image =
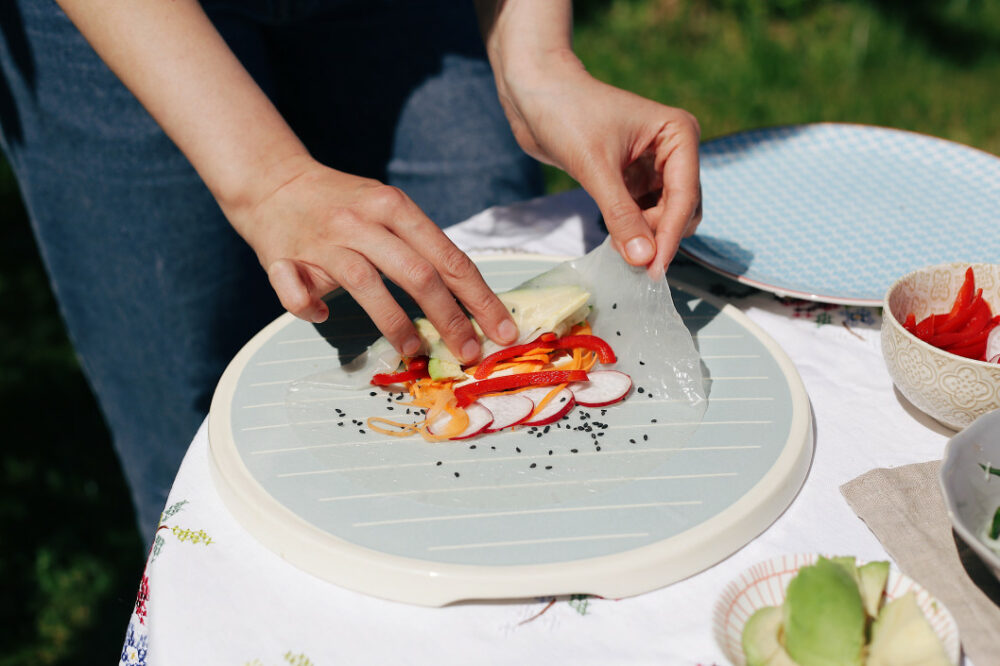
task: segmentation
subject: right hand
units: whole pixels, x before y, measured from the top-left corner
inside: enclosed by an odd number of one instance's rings
[[[304,156],[292,165],[283,165],[282,184],[263,198],[236,211],[225,211],[239,232],[255,250],[284,308],[300,318],[318,324],[331,314],[321,297],[338,287],[344,287],[367,312],[381,332],[402,355],[413,355],[420,345],[414,324],[384,286],[380,271],[414,298],[455,356],[467,364],[479,359],[480,343],[470,322],[456,300],[461,302],[491,340],[506,345],[516,341],[518,331],[507,310],[485,282],[474,264],[401,190],[374,180],[339,172]]]

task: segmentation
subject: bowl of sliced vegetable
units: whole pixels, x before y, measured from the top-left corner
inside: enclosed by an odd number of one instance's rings
[[[951,263],[926,267],[907,274],[890,287],[884,300],[881,335],[882,351],[890,375],[899,392],[916,407],[951,429],[961,430],[981,415],[1000,407],[1000,264],[977,264]]]
[[[1000,581],[1000,409],[982,416],[970,426],[949,440],[940,472],[940,483],[947,510],[955,531],[980,556]]]
[[[864,664],[868,666],[889,666],[903,664],[924,664],[928,666],[950,666],[960,663],[961,649],[957,625],[951,613],[923,587],[891,566],[888,561],[859,562],[852,556],[823,556],[803,553],[784,555],[760,562],[744,571],[725,588],[713,611],[713,632],[718,645],[733,666],[789,666],[812,664]]]

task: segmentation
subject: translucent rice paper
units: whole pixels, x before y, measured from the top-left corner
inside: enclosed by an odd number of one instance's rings
[[[592,314],[589,318],[594,334],[606,340],[615,350],[618,360],[616,364],[599,368],[614,368],[631,376],[634,387],[641,387],[655,398],[670,401],[665,409],[681,408],[690,420],[700,421],[707,404],[700,356],[694,345],[691,335],[675,308],[666,278],[651,279],[645,269],[629,265],[612,246],[609,237],[602,245],[580,258],[566,262],[518,287],[525,288],[572,284],[581,286],[591,293]]]
[[[651,279],[645,269],[628,265],[612,246],[609,240],[583,257],[565,262],[517,287],[521,289],[566,285],[579,285],[591,294],[592,314],[588,317],[595,335],[603,338],[616,350],[617,364],[598,366],[603,369],[614,368],[632,377],[634,387],[641,387],[648,397],[664,400],[663,415],[678,421],[698,424],[707,405],[700,358],[690,334],[674,306],[666,278]],[[396,371],[401,358],[384,338],[380,338],[356,358],[345,365],[308,376],[293,383],[288,396],[290,405],[314,398],[313,392],[327,389],[368,388],[375,373]],[[484,356],[498,347],[488,339],[484,344]],[[521,342],[539,332],[521,331]]]

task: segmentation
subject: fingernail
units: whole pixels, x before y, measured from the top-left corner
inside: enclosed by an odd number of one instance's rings
[[[327,307],[323,307],[318,309],[313,312],[312,319],[313,323],[321,323],[327,320],[329,315],[329,311]]]
[[[509,319],[506,319],[500,323],[498,327],[498,334],[503,342],[511,342],[515,340],[518,334],[517,328],[513,321]]]
[[[420,339],[416,336],[410,336],[402,345],[402,353],[406,356],[412,356],[416,355],[420,348],[421,344]]]
[[[463,359],[467,362],[472,362],[478,359],[480,351],[480,346],[477,340],[473,339],[468,339],[462,346],[461,351]]]
[[[639,236],[634,238],[627,242],[625,247],[626,253],[630,261],[637,264],[645,264],[651,260],[653,255],[653,247],[647,238]]]

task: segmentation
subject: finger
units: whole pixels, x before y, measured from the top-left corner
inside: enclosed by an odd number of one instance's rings
[[[395,349],[405,356],[411,356],[417,353],[421,345],[416,329],[409,317],[388,290],[379,272],[366,257],[350,249],[339,247],[326,250],[326,258],[334,277],[365,311],[371,318],[373,322]]]
[[[472,260],[462,251],[430,220],[417,209],[416,214],[405,218],[399,218],[392,227],[406,245],[418,249],[420,254],[435,267],[443,283],[477,321],[486,336],[500,344],[511,344],[518,338],[518,329],[508,310],[485,281]]]
[[[656,248],[654,235],[640,208],[629,193],[620,171],[606,165],[596,167],[580,178],[581,185],[591,194],[601,211],[606,225],[616,247],[625,259],[632,265],[647,265],[655,256]]]
[[[307,278],[300,269],[297,263],[288,259],[279,259],[271,264],[267,271],[269,280],[283,307],[289,312],[303,320],[315,323],[320,323],[326,320],[329,314],[329,310],[318,294],[313,293],[309,287]]]
[[[384,272],[388,278],[412,296],[424,313],[440,334],[443,342],[459,361],[470,364],[479,358],[481,347],[478,337],[467,315],[461,308],[436,268],[432,263],[397,236],[383,228],[377,228],[369,231],[364,240],[364,257]]]
[[[700,221],[700,178],[697,134],[684,133],[665,143],[658,155],[658,168],[663,174],[663,192],[661,205],[647,211],[656,230],[657,252],[650,269],[665,269],[675,255],[683,235],[687,234],[692,223],[696,218]]]

